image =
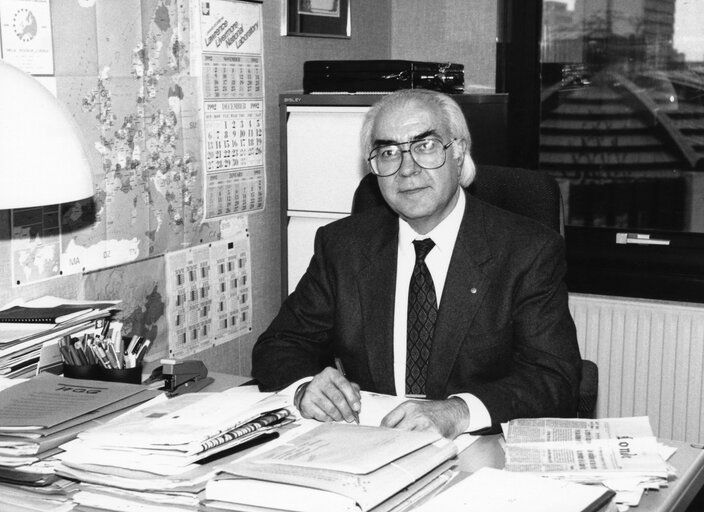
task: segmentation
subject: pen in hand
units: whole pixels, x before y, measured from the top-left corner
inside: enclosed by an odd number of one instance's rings
[[[346,377],[346,374],[342,365],[340,358],[336,357],[335,357],[334,361],[337,369],[342,375],[344,377]],[[354,411],[354,409],[352,409],[353,414],[354,418],[356,424],[359,424],[359,416],[358,412]]]

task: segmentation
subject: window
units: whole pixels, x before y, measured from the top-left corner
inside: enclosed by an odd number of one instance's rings
[[[522,104],[536,100],[540,108],[520,110],[519,105],[509,103],[510,115],[539,134],[535,149],[527,155],[514,151],[514,163],[550,173],[558,180],[563,196],[570,291],[704,302],[704,3],[685,0],[541,0],[524,2],[505,0],[502,4],[507,39],[515,45],[519,40],[535,51],[537,92],[532,99],[518,99]],[[510,62],[517,59],[516,50],[508,50],[499,65],[509,97],[517,87],[510,81]],[[509,21],[527,13],[539,28],[532,33],[515,28]],[[524,72],[533,72],[524,65]]]

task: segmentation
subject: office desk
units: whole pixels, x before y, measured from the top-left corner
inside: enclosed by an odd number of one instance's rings
[[[214,382],[202,389],[203,392],[216,392],[223,391],[230,388],[243,385],[252,380],[251,377],[245,377],[238,375],[228,374],[217,372],[209,372],[208,376],[213,378]]]
[[[642,498],[639,506],[633,512],[684,512],[704,484],[704,450],[691,447],[689,443],[669,440],[659,440],[665,444],[677,448],[676,452],[667,462],[677,469],[678,477],[670,482],[668,487],[654,492],[650,492]],[[484,436],[468,447],[459,457],[459,469],[471,473],[483,467],[503,468],[505,462],[504,453],[499,443],[499,435]]]
[[[685,512],[687,508],[704,484],[704,450],[691,447],[689,443],[667,440],[660,441],[678,449],[668,461],[677,471],[678,477],[670,482],[668,487],[655,492],[650,492],[642,498],[639,506],[633,509],[634,512]],[[459,455],[459,469],[470,474],[484,466],[503,468],[505,461],[504,453],[499,443],[500,434],[481,437]],[[219,391],[248,382],[249,378],[215,372],[210,374],[215,379],[214,383],[207,387],[203,391]]]

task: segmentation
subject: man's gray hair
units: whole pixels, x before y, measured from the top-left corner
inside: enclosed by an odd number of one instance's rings
[[[467,142],[460,175],[460,185],[465,188],[471,184],[476,174],[476,168],[470,154],[471,140],[468,127],[463,113],[456,101],[449,96],[440,92],[422,89],[403,89],[384,96],[372,106],[365,116],[360,134],[361,140],[362,153],[366,159],[373,148],[373,134],[377,117],[384,110],[392,107],[403,108],[415,101],[420,102],[433,108],[440,116],[441,120],[453,139],[463,139]]]

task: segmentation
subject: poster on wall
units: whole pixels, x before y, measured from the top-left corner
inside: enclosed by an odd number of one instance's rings
[[[205,179],[204,183],[205,219],[211,219],[234,214],[258,211],[264,209],[266,190],[264,164],[264,89],[261,3],[255,2],[219,0],[201,1],[200,18],[200,34],[202,45],[201,65],[203,92],[203,114]]]
[[[33,75],[53,75],[54,69],[50,5],[49,0],[2,0],[0,4],[0,31],[1,41],[0,48],[3,60]]]
[[[228,220],[230,227],[223,229],[223,240],[169,253],[165,256],[166,264],[167,319],[169,332],[168,355],[173,358],[183,358],[232,340],[252,330],[252,311],[251,264],[248,223],[246,216],[239,216]]]

